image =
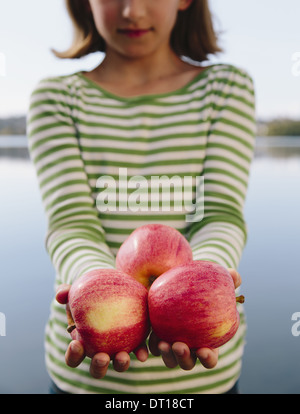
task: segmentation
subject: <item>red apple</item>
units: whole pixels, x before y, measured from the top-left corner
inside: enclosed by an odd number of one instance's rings
[[[239,315],[236,304],[237,300],[242,302],[242,298],[236,298],[233,280],[227,269],[215,263],[206,261],[194,261],[186,265],[182,265],[171,269],[155,280],[149,290],[148,297],[149,316],[153,331],[161,339],[171,344],[178,341],[186,343],[192,350],[204,347],[217,348],[225,343],[235,335],[239,325]]]
[[[129,237],[124,241],[119,250],[116,257],[116,268],[125,272],[132,276],[148,288],[155,279],[163,273],[173,267],[193,261],[192,250],[186,238],[177,230],[170,226],[158,224],[148,224],[139,227],[131,233]]]
[[[145,287],[129,275],[115,269],[98,269],[87,273],[74,282],[69,292],[69,307],[74,325],[68,329],[73,339],[79,340],[83,343],[87,356],[92,357],[95,353],[104,352],[113,357],[118,351],[125,351],[129,353],[139,346],[145,339],[149,332],[149,321],[147,303],[148,292]]]

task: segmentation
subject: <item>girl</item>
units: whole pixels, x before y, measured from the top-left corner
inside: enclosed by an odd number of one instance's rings
[[[49,373],[56,386],[63,392],[84,393],[227,393],[234,387],[240,374],[245,328],[243,308],[238,304],[242,322],[234,338],[218,350],[202,349],[192,353],[184,343],[168,344],[151,335],[149,341],[150,354],[145,346],[141,346],[133,356],[121,351],[110,366],[108,354],[99,353],[91,360],[86,358],[81,343],[69,339],[65,309],[69,288],[73,281],[92,268],[114,268],[116,253],[121,244],[135,228],[145,223],[158,222],[170,225],[181,231],[190,242],[195,260],[211,260],[229,268],[237,288],[241,282],[237,269],[247,235],[243,210],[254,143],[254,95],[252,80],[243,70],[224,64],[203,67],[200,63],[219,51],[207,0],[68,0],[67,6],[75,28],[74,44],[66,53],[55,53],[62,58],[78,58],[95,51],[106,52],[103,61],[92,72],[79,72],[68,76],[54,77],[41,81],[32,94],[28,122],[29,147],[39,181],[48,221],[46,246],[56,271],[57,294],[52,306],[46,333],[46,362]],[[195,182],[197,177],[204,177],[204,214],[187,221],[191,206],[185,204],[180,212],[177,207],[182,194],[176,186],[170,191],[170,211],[152,209],[143,198],[134,212],[125,202],[121,189],[117,185],[117,209],[109,197],[99,205],[99,178],[108,176],[116,183],[121,171],[125,171],[128,188],[134,177],[141,177],[149,183],[151,177],[192,178],[194,183],[183,190],[186,197],[200,203]]]

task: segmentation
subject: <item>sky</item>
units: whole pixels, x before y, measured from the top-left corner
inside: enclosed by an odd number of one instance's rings
[[[281,117],[300,118],[300,0],[209,0],[217,29],[221,31],[220,44],[224,50],[220,55],[212,60],[213,63],[230,63],[247,70],[254,80],[256,92],[256,111],[258,119],[267,120]],[[70,45],[72,37],[72,27],[65,9],[64,0],[0,0],[0,117],[19,115],[23,115],[27,112],[30,93],[40,79],[49,76],[62,75],[81,70],[89,70],[97,66],[103,56],[97,53],[80,60],[60,60],[52,54],[51,49],[64,50]]]

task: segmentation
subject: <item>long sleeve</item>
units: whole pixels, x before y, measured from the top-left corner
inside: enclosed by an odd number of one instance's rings
[[[72,98],[67,86],[52,79],[41,81],[32,94],[28,116],[28,129],[29,151],[36,170],[48,224],[48,229],[46,237],[46,247],[56,271],[58,283],[70,283],[87,271],[94,268],[114,267],[114,257],[105,241],[105,235],[99,219],[98,214],[85,171],[76,133],[76,127],[72,117]]]
[[[203,218],[200,222],[195,221],[190,228],[190,243],[192,247],[195,260],[209,260],[214,261],[226,267],[237,268],[247,237],[247,228],[244,218],[243,210],[247,190],[250,166],[253,155],[255,128],[255,102],[253,84],[252,80],[245,72],[232,67],[231,75],[223,79],[219,78],[211,85],[211,127],[208,135],[207,148],[203,169],[204,185],[204,211]]]
[[[46,246],[57,272],[58,283],[70,283],[91,268],[115,267],[114,257],[120,245],[135,228],[144,224],[158,222],[175,227],[188,237],[193,249],[195,259],[212,260],[229,267],[237,267],[247,234],[243,213],[243,208],[254,141],[254,97],[251,79],[243,72],[229,65],[214,65],[196,76],[188,85],[171,93],[124,98],[113,95],[80,73],[49,79],[40,83],[32,95],[28,121],[29,148],[37,173],[48,222]],[[171,370],[164,366],[162,359],[150,355],[144,364],[132,358],[129,372],[117,373],[110,367],[105,378],[99,380],[89,376],[90,360],[86,358],[78,368],[71,368],[65,365],[65,351],[71,339],[66,329],[67,323],[65,307],[53,299],[46,334],[45,346],[47,370],[58,387],[72,393],[208,393],[222,393],[230,389],[239,378],[245,333],[245,319],[242,312],[240,327],[233,339],[220,348],[218,366],[209,372],[198,363],[190,373],[183,372],[179,366]],[[100,191],[97,183],[99,177],[108,176],[115,179],[117,189],[121,167],[126,169],[127,184],[132,177],[144,177],[151,182],[151,177],[183,178],[185,187],[170,188],[171,211],[153,211],[109,210],[98,212],[96,202]],[[203,220],[191,222],[186,216],[193,216],[195,193],[194,179],[204,173],[205,207]],[[175,211],[173,200],[183,200],[185,204]],[[152,196],[152,188],[148,187],[144,194]],[[161,190],[154,190],[155,198]]]

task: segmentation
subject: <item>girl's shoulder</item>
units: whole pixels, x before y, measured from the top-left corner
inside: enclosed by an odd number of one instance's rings
[[[235,89],[245,90],[252,95],[254,94],[254,82],[252,77],[249,72],[245,69],[241,67],[230,64],[220,63],[208,67],[207,72],[207,82],[210,86],[213,91],[214,89],[218,90],[222,89],[226,86]]]
[[[78,75],[79,71],[74,73],[65,75],[51,76],[43,78],[39,80],[34,88],[32,93],[50,92],[54,92],[67,93],[78,86],[79,80],[80,80]]]
[[[244,68],[232,64],[222,63],[217,63],[219,64],[214,64],[210,66],[208,66],[208,70],[209,74],[212,78],[226,78],[231,79],[240,77],[241,78],[252,81],[252,77],[248,71]]]
[[[51,105],[63,105],[65,109],[67,107],[71,108],[74,104],[74,99],[78,94],[78,90],[80,90],[82,82],[77,72],[71,74],[46,77],[39,80],[31,92],[29,104],[30,108],[42,102]]]

